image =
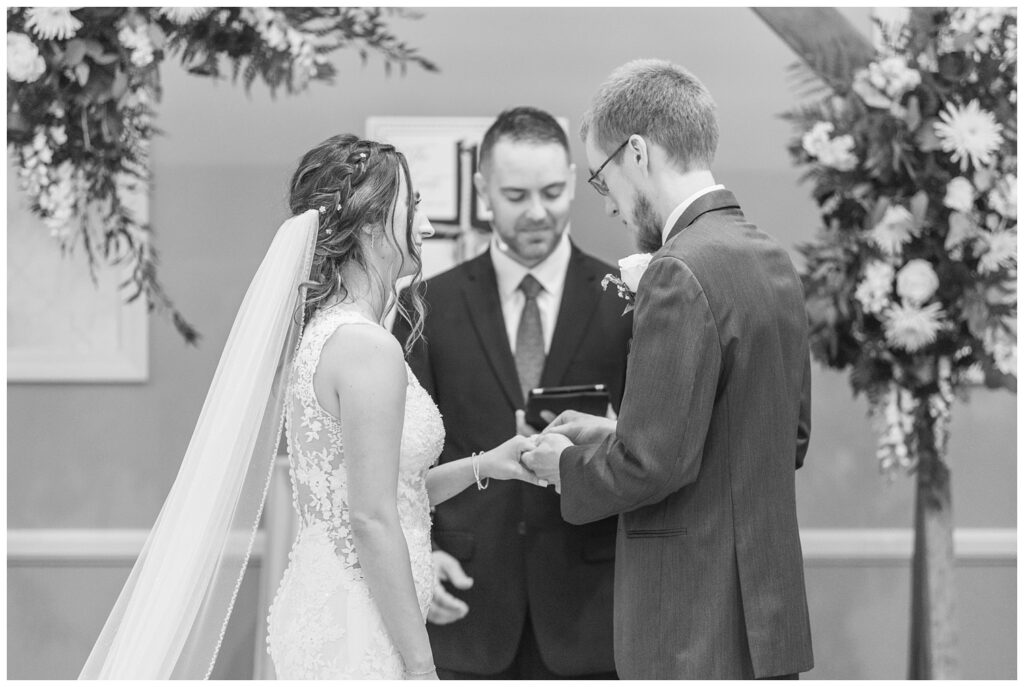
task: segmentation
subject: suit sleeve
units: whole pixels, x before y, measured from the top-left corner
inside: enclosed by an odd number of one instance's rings
[[[804,462],[809,443],[811,428],[811,380],[810,357],[808,352],[805,358],[805,362],[799,412],[799,417],[797,429],[796,460],[795,469],[800,469]]]
[[[434,374],[430,363],[428,342],[422,337],[414,346],[407,358],[410,367],[421,385],[436,403]],[[399,313],[395,318],[392,330],[393,334],[403,347],[411,333],[411,326]],[[399,296],[399,301],[411,312],[409,289],[405,289]]]
[[[560,461],[562,514],[566,522],[582,524],[658,502],[697,479],[723,361],[716,323],[701,285],[685,263],[672,256],[662,256],[651,263],[640,284],[634,315],[636,319],[625,390],[616,433],[599,445],[571,447],[562,452]]]

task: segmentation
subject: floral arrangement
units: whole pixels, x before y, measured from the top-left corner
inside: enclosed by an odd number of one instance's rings
[[[626,306],[622,314],[627,314],[635,308],[635,297],[640,281],[652,258],[652,254],[645,253],[631,255],[619,260],[620,277],[608,273],[601,281],[602,290],[606,290],[611,283],[616,286],[618,296],[626,301]]]
[[[157,279],[157,260],[152,228],[132,211],[132,195],[148,190],[150,141],[157,132],[152,123],[160,92],[159,65],[170,55],[177,56],[192,74],[219,78],[225,65],[231,64],[233,81],[241,78],[247,90],[260,77],[274,94],[282,86],[289,93],[303,90],[312,81],[330,81],[336,72],[326,55],[337,48],[356,46],[365,60],[370,49],[382,54],[389,72],[392,62],[434,70],[435,66],[395,38],[383,23],[383,11],[375,8],[227,8],[85,7],[81,8],[7,8],[8,146],[22,189],[65,252],[81,244],[93,270],[97,264],[130,266],[128,301],[144,295],[150,308],[169,315],[186,342],[195,343],[198,335],[172,303]]]
[[[910,23],[895,31],[879,24],[885,46],[870,64],[855,73],[847,91],[842,89],[786,115],[799,129],[789,151],[798,164],[807,166],[824,225],[814,241],[799,248],[807,261],[803,276],[813,355],[829,367],[849,371],[853,392],[866,394],[879,431],[878,459],[883,470],[914,470],[920,451],[920,434],[914,427],[929,426],[935,450],[942,456],[950,410],[956,394],[979,382],[1016,391],[1017,160],[1016,155],[1016,14],[1014,9],[946,8],[912,13]]]

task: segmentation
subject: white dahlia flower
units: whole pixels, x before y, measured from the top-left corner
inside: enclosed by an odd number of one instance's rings
[[[907,304],[895,304],[885,313],[884,322],[885,337],[889,344],[912,353],[934,342],[939,332],[943,328],[941,304],[933,303],[923,307]]]
[[[938,114],[941,121],[934,124],[934,130],[945,152],[951,153],[952,162],[958,162],[962,171],[966,171],[969,165],[973,164],[975,168],[989,164],[1003,141],[1001,133],[1002,127],[991,112],[981,109],[979,102],[975,99],[962,108],[950,103]]]
[[[65,8],[54,7],[50,8],[29,8],[26,12],[26,19],[25,26],[31,30],[38,37],[44,39],[56,39],[65,40],[73,37],[82,26],[82,22],[71,14],[72,8]]]

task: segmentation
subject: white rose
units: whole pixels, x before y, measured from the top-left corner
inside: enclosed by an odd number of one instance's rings
[[[974,202],[974,190],[973,186],[969,180],[961,176],[953,179],[948,183],[944,200],[945,206],[965,214],[969,214],[973,208]]]
[[[939,280],[934,270],[928,261],[921,259],[909,260],[906,265],[897,272],[896,279],[897,294],[906,301],[915,305],[922,305],[933,296],[939,285]]]
[[[10,79],[20,82],[34,82],[45,73],[46,64],[33,41],[27,36],[21,33],[9,32],[7,36],[7,71]]]
[[[831,132],[834,130],[834,125],[830,122],[817,122],[802,138],[802,145],[805,151],[810,155],[814,157],[818,157],[823,147],[827,145],[829,141]]]
[[[50,129],[50,137],[56,145],[61,146],[67,142],[66,128],[63,125],[58,127],[54,127]]]
[[[822,164],[840,171],[849,171],[855,168],[859,160],[853,152],[855,145],[852,135],[842,135],[832,140],[820,149],[818,157]]]
[[[622,280],[632,292],[636,293],[639,283],[651,260],[652,255],[647,253],[642,254],[634,254],[619,260],[618,263]]]

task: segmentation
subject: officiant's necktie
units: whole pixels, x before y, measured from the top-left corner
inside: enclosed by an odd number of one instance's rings
[[[518,326],[516,338],[515,360],[524,401],[528,396],[529,391],[539,385],[545,359],[544,340],[540,312],[536,300],[543,287],[532,275],[527,274],[518,287],[525,294],[525,300]]]

